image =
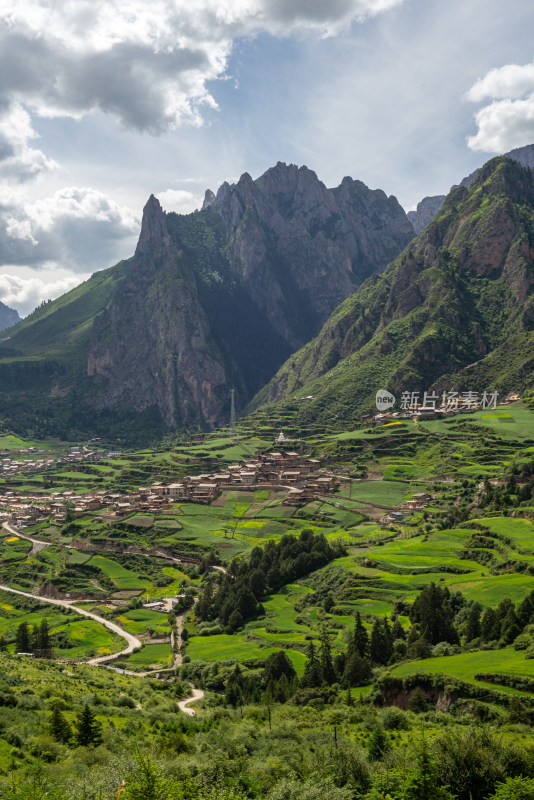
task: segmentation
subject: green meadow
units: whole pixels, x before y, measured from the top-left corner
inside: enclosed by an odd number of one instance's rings
[[[476,680],[475,675],[482,673],[498,673],[515,676],[534,677],[534,660],[525,659],[524,651],[517,651],[509,647],[500,650],[480,651],[471,652],[454,655],[407,662],[391,669],[391,674],[397,677],[403,677],[417,673],[442,673],[467,682],[506,692],[517,693],[507,687],[503,687]]]

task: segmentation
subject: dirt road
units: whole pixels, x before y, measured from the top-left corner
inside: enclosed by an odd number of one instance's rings
[[[197,712],[193,709],[188,707],[191,703],[197,702],[204,698],[204,691],[195,688],[191,685],[193,692],[193,696],[179,702],[178,706],[181,711],[190,716],[195,716]]]
[[[94,613],[78,607],[71,602],[63,600],[35,596],[30,593],[15,589],[4,585],[0,585],[0,590],[27,597],[40,602],[59,606],[70,609],[76,613],[94,620],[127,641],[128,645],[127,648],[117,653],[96,657],[84,662],[92,665],[103,664],[110,660],[116,659],[119,655],[124,656],[131,654],[133,650],[142,646],[141,640],[124,630],[116,624]]]

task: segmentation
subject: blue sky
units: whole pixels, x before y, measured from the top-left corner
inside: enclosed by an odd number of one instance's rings
[[[133,253],[143,205],[153,191],[166,209],[186,212],[200,205],[205,190],[237,179],[244,170],[256,177],[279,160],[310,166],[328,186],[337,185],[346,174],[396,196],[405,208],[411,208],[425,195],[442,193],[494,154],[534,142],[534,7],[529,0],[329,0],[155,0],[150,5],[138,0],[55,0],[8,0],[0,24],[0,299],[27,314],[42,298],[55,297],[95,271]]]

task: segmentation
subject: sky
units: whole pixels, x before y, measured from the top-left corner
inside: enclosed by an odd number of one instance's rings
[[[205,189],[216,190],[223,181],[235,182],[245,170],[255,178],[278,161],[310,166],[327,186],[337,186],[346,174],[395,196],[407,211],[426,195],[442,194],[493,155],[534,142],[534,4],[527,0],[169,0],[0,0],[0,299],[24,316],[42,301],[59,296],[96,272],[134,254],[144,203],[153,192],[166,210],[187,213],[201,206]]]

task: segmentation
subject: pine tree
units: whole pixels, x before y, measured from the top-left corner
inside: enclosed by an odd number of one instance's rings
[[[420,624],[423,636],[431,644],[442,642],[458,643],[458,635],[453,624],[453,614],[450,605],[450,594],[446,588],[442,589],[432,582],[429,586],[425,587],[412,605],[410,616],[412,623],[416,622]]]
[[[429,755],[425,740],[423,739],[421,751],[417,760],[417,765],[413,773],[408,779],[405,786],[403,797],[406,800],[454,800],[453,796],[449,793],[447,789],[440,786],[440,782],[435,770],[434,765]]]
[[[301,686],[304,688],[316,688],[322,685],[323,679],[321,665],[317,657],[313,641],[311,641],[309,645],[307,654],[308,658],[301,681]]]
[[[485,641],[492,641],[499,638],[500,634],[500,622],[494,609],[490,608],[486,608],[482,615],[481,622],[481,635]]]
[[[359,655],[363,658],[368,654],[369,644],[369,636],[362,622],[359,610],[356,614],[356,622],[354,634],[354,642]]]
[[[384,630],[384,625],[376,618],[371,634],[370,649],[371,660],[375,663],[384,665],[388,663],[393,650],[391,636],[391,632]]]
[[[393,643],[394,639],[392,629],[386,616],[384,616],[383,625],[384,647],[386,659],[385,663],[389,663],[389,661],[393,653]]]
[[[479,607],[474,603],[469,613],[466,630],[466,641],[469,642],[480,637],[481,633],[480,612]]]
[[[69,723],[56,705],[52,711],[49,721],[49,725],[50,733],[56,741],[64,744],[68,744],[72,738],[72,730]]]
[[[385,754],[390,748],[390,742],[383,728],[378,725],[374,730],[369,743],[369,757],[374,761],[382,759]]]
[[[102,740],[101,733],[101,726],[90,707],[86,703],[83,710],[78,716],[76,731],[75,735],[77,746],[87,746],[100,744]]]
[[[33,651],[36,656],[42,658],[50,658],[52,654],[52,651],[48,626],[46,618],[43,618],[39,627],[34,627]]]
[[[30,640],[30,636],[28,627],[27,623],[23,622],[17,627],[16,640],[16,653],[26,653],[30,652],[31,645]]]
[[[404,629],[399,619],[397,618],[394,623],[392,633],[394,641],[400,639],[405,640],[406,636]]]
[[[358,652],[351,652],[346,659],[345,668],[343,675],[343,681],[345,685],[352,686],[357,686],[367,680],[371,675],[371,668],[368,660],[360,656]]]
[[[330,685],[336,682],[336,676],[331,653],[331,645],[329,636],[325,625],[321,625],[320,638],[320,660],[322,672],[323,683]]]
[[[3,635],[0,635],[0,652],[6,652],[7,650],[7,645],[5,641],[5,639]]]
[[[140,754],[137,758],[137,763],[134,778],[126,784],[124,794],[120,795],[127,800],[170,800],[173,798],[183,797],[182,793],[173,781],[169,781],[168,777],[163,775],[153,762],[150,757]]]

